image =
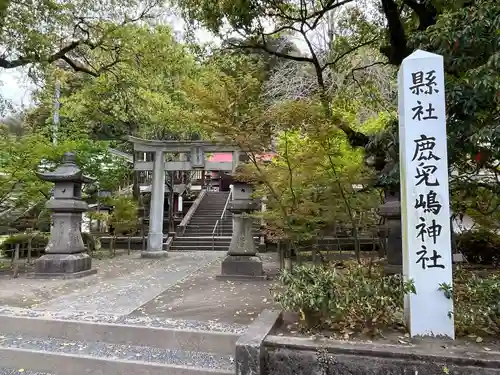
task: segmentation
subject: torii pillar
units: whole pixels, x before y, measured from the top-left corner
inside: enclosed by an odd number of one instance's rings
[[[147,245],[147,249],[140,254],[144,258],[158,258],[167,256],[167,251],[163,251],[163,237],[164,201],[165,185],[164,152],[161,150],[157,150],[154,155],[153,170],[150,205],[150,211],[149,228]]]

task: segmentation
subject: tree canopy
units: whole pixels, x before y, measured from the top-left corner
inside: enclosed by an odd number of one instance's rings
[[[50,0],[38,2],[24,1],[0,0],[0,42],[3,51],[0,57],[0,68],[9,69],[32,64],[45,64],[60,61],[74,69],[96,76],[120,60],[121,45],[117,41],[115,33],[123,26],[154,16],[161,1],[153,0],[144,2],[132,0],[94,1],[71,0],[55,1]],[[90,58],[89,53],[98,49],[102,55],[106,55],[107,61],[101,64],[97,64]]]
[[[395,187],[398,181],[398,156],[396,96],[396,70],[403,59],[418,48],[443,55],[445,63],[450,166],[453,178],[451,186],[458,202],[465,202],[478,191],[484,192],[484,201],[498,193],[498,164],[500,149],[495,141],[498,134],[500,91],[498,43],[499,39],[500,6],[495,0],[455,1],[382,0],[378,1],[330,0],[326,1],[298,0],[258,1],[174,0],[191,29],[203,27],[223,40],[220,47],[201,48],[192,42],[180,41],[157,13],[160,2],[137,3],[131,0],[80,3],[69,1],[37,4],[36,12],[28,14],[24,3],[4,2],[1,36],[5,51],[0,67],[7,68],[24,65],[36,66],[36,73],[42,84],[36,95],[36,107],[24,114],[21,127],[12,118],[8,124],[17,137],[41,137],[46,142],[51,140],[52,108],[55,81],[61,83],[61,124],[58,137],[85,142],[109,140],[111,145],[127,149],[121,140],[128,135],[159,139],[192,139],[208,137],[235,143],[249,150],[250,159],[262,153],[277,152],[277,159],[282,161],[283,141],[295,143],[300,161],[306,144],[315,151],[308,156],[320,165],[341,143],[364,148],[364,154],[342,148],[342,156],[334,160],[339,171],[344,157],[352,161],[354,173],[343,182],[374,177],[365,171],[365,162],[379,172],[378,185]],[[284,174],[277,181],[287,181],[287,166],[276,162],[265,168]],[[314,171],[298,168],[297,182]],[[493,177],[479,181],[473,176],[486,171]],[[337,180],[326,172],[313,178]],[[43,21],[35,23],[35,13]]]

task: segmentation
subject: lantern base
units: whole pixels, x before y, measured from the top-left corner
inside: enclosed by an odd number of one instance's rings
[[[221,274],[216,276],[217,279],[227,280],[230,279],[238,280],[245,279],[259,279],[263,280],[267,278],[264,273],[262,260],[256,256],[227,255],[221,265]]]
[[[92,259],[87,253],[79,253],[75,254],[46,254],[35,261],[35,272],[29,277],[34,278],[52,279],[50,278],[69,279],[79,278],[91,275],[96,274],[97,270],[92,268]]]

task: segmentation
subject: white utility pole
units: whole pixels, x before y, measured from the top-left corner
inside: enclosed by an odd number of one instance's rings
[[[60,99],[60,84],[59,80],[56,80],[55,87],[54,104],[53,125],[53,130],[52,134],[53,140],[53,144],[56,145],[57,143],[57,135],[59,123],[59,119]]]

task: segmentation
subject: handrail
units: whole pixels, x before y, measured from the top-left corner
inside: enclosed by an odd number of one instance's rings
[[[225,218],[225,214],[227,209],[227,207],[232,197],[233,191],[233,187],[231,184],[230,189],[230,191],[227,199],[225,203],[223,211],[220,217],[220,221],[221,220]]]
[[[219,223],[219,220],[217,220],[213,230],[212,233],[212,251],[214,251],[215,247],[215,233]]]
[[[222,229],[219,225],[219,223],[222,227],[223,220],[224,220],[228,205],[231,200],[233,192],[233,187],[231,184],[230,189],[230,191],[225,203],[223,210],[220,217],[216,222],[213,229],[212,234],[212,251],[214,251],[215,247],[215,235],[218,230],[222,233]]]

